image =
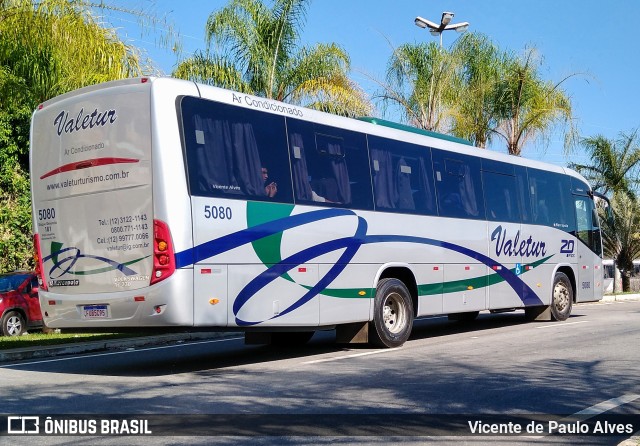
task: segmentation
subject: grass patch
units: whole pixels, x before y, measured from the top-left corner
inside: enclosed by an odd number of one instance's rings
[[[102,333],[98,334],[84,333],[49,333],[35,332],[24,335],[11,337],[7,336],[0,336],[0,350],[5,350],[19,348],[46,346],[53,346],[81,342],[87,342],[136,337],[148,335],[148,333]]]

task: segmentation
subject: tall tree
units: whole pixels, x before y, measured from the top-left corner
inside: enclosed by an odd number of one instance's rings
[[[0,64],[21,80],[33,106],[52,97],[80,87],[110,80],[139,75],[152,71],[151,65],[144,60],[136,48],[121,41],[113,28],[104,27],[91,2],[84,0],[2,0],[3,8],[0,14]]]
[[[622,278],[622,287],[625,292],[630,291],[630,279],[634,271],[633,261],[640,258],[640,202],[625,193],[615,193],[611,202],[614,218],[613,222],[603,219],[602,229],[604,253],[606,257],[614,259],[616,267],[620,270]]]
[[[348,76],[350,60],[346,52],[335,43],[317,45],[310,47],[300,46],[300,34],[304,26],[310,0],[274,0],[271,9],[261,0],[231,0],[227,6],[211,14],[206,25],[207,49],[180,63],[173,76],[198,81],[291,103],[347,116],[370,115],[371,107],[363,92]]]
[[[640,173],[640,145],[638,139],[638,129],[628,133],[621,133],[616,141],[599,135],[582,139],[582,143],[591,161],[590,164],[570,163],[569,166],[584,175],[591,183],[593,188],[605,194],[622,193],[633,199],[638,189],[638,173]]]
[[[623,291],[629,291],[631,275],[634,271],[632,262],[640,257],[640,203],[637,198],[638,186],[638,175],[640,167],[640,146],[638,140],[638,129],[628,133],[621,133],[616,141],[599,135],[582,139],[582,144],[591,161],[585,164],[570,163],[569,166],[585,176],[591,183],[594,189],[612,197],[611,204],[614,218],[612,222],[604,218],[602,227],[605,256],[612,258],[622,274]]]
[[[126,44],[120,40],[111,27],[105,27],[103,19],[96,11],[110,8],[106,3],[94,4],[87,0],[0,0],[0,270],[10,270],[29,267],[32,263],[31,228],[28,165],[29,122],[32,111],[39,103],[70,90],[99,82],[148,73],[152,69],[135,47]],[[141,12],[111,8],[139,17],[154,19]]]
[[[499,123],[495,133],[505,141],[509,154],[520,155],[525,144],[536,139],[548,137],[558,124],[565,128],[565,146],[569,146],[573,140],[575,134],[570,97],[560,88],[570,76],[555,84],[541,78],[539,70],[541,63],[537,57],[534,49],[527,49],[523,58],[511,57],[505,68],[503,81],[499,85],[496,98],[496,105],[499,118]]]
[[[497,102],[498,98],[498,88],[506,70],[507,57],[487,36],[477,33],[467,33],[455,42],[452,52],[460,58],[459,73],[459,85],[457,91],[457,95],[453,104],[453,122],[452,133],[456,136],[470,140],[478,147],[485,148],[495,134],[499,121]]]
[[[383,91],[377,95],[385,102],[398,106],[406,121],[412,125],[426,130],[442,132],[447,130],[451,113],[451,105],[456,89],[456,70],[458,61],[452,53],[440,47],[434,42],[415,44],[404,44],[394,50],[388,64],[387,73],[387,83],[383,85]]]

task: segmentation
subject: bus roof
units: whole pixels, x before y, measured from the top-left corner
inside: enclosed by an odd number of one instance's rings
[[[471,142],[465,139],[459,138],[453,136],[426,130],[411,126],[373,117],[360,117],[359,120],[370,123],[395,129],[432,137],[465,145],[474,146]]]

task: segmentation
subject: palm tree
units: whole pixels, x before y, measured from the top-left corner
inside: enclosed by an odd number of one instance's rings
[[[638,128],[627,134],[621,133],[616,141],[608,139],[601,135],[585,138],[581,140],[591,160],[591,164],[568,163],[570,167],[578,171],[590,181],[594,189],[606,194],[622,193],[634,199],[638,184],[638,170],[640,162],[640,146],[638,142]]]
[[[114,29],[105,27],[95,12],[93,4],[86,0],[2,0],[2,9],[0,13],[0,65],[22,82],[23,87],[30,97],[31,104],[35,107],[38,103],[65,92],[91,84],[153,72],[152,68],[136,48],[121,41]],[[134,11],[124,11],[134,14],[143,15]],[[110,8],[102,3],[101,8]]]
[[[394,50],[388,64],[387,73],[387,84],[382,84],[383,91],[377,95],[385,103],[399,106],[405,120],[414,126],[431,131],[443,132],[448,128],[451,111],[452,96],[456,90],[456,74],[457,60],[454,55],[433,42],[416,44],[404,44]]]
[[[87,0],[0,0],[0,270],[28,268],[32,262],[31,229],[31,211],[28,168],[29,121],[32,112],[38,104],[59,94],[94,83],[154,72],[135,47],[123,43],[112,28],[106,26],[96,11],[108,9],[115,10],[154,22],[153,18],[144,13],[111,7],[103,3],[95,4]]]
[[[573,140],[575,131],[573,125],[571,100],[560,87],[569,78],[573,75],[567,77],[555,84],[541,79],[538,69],[540,63],[536,59],[534,49],[528,49],[523,59],[511,57],[505,68],[503,81],[498,87],[496,99],[496,104],[499,121],[495,134],[504,139],[509,153],[515,155],[520,155],[523,147],[527,142],[549,136],[557,123],[569,127],[565,134],[565,146],[569,147]]]
[[[582,139],[582,143],[591,160],[590,164],[569,163],[569,167],[578,171],[590,181],[594,189],[613,197],[611,201],[611,206],[614,217],[613,222],[603,217],[603,244],[605,256],[614,259],[616,265],[622,273],[623,291],[629,291],[630,285],[630,276],[633,271],[633,260],[640,258],[640,204],[637,199],[638,171],[640,164],[640,147],[638,143],[638,129],[628,133],[620,133],[618,140],[610,140],[601,135]]]
[[[630,291],[630,278],[634,270],[633,261],[640,258],[640,202],[625,193],[616,193],[611,201],[614,219],[613,222],[607,219],[603,219],[602,231],[603,235],[603,245],[605,256],[615,260],[615,266],[619,268],[622,276],[622,283],[623,291]]]
[[[346,52],[334,43],[305,47],[299,45],[300,33],[305,21],[309,0],[275,0],[272,7],[268,8],[262,0],[231,0],[225,8],[211,14],[206,25],[207,49],[180,63],[173,75],[210,84],[343,115],[354,116],[370,114],[371,108],[363,92],[347,75],[350,68],[350,61]]]
[[[497,91],[505,72],[506,55],[501,52],[497,46],[493,44],[487,36],[477,33],[467,33],[455,42],[452,52],[460,57],[460,82],[458,94],[453,105],[453,124],[452,133],[456,136],[471,140],[477,147],[484,148],[491,141],[498,124]]]

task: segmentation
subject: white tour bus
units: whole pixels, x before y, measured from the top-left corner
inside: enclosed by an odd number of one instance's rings
[[[30,152],[35,250],[42,281],[39,293],[46,326],[100,331],[149,327],[245,330],[248,342],[305,342],[315,330],[335,328],[339,342],[370,342],[391,347],[406,342],[416,317],[443,314],[455,320],[475,319],[479,311],[524,310],[528,319],[566,320],[574,302],[601,300],[603,283],[600,230],[591,190],[584,178],[571,170],[476,148],[464,141],[376,119],[350,119],[231,91],[170,78],[135,78],[87,87],[44,102],[33,114]]]

